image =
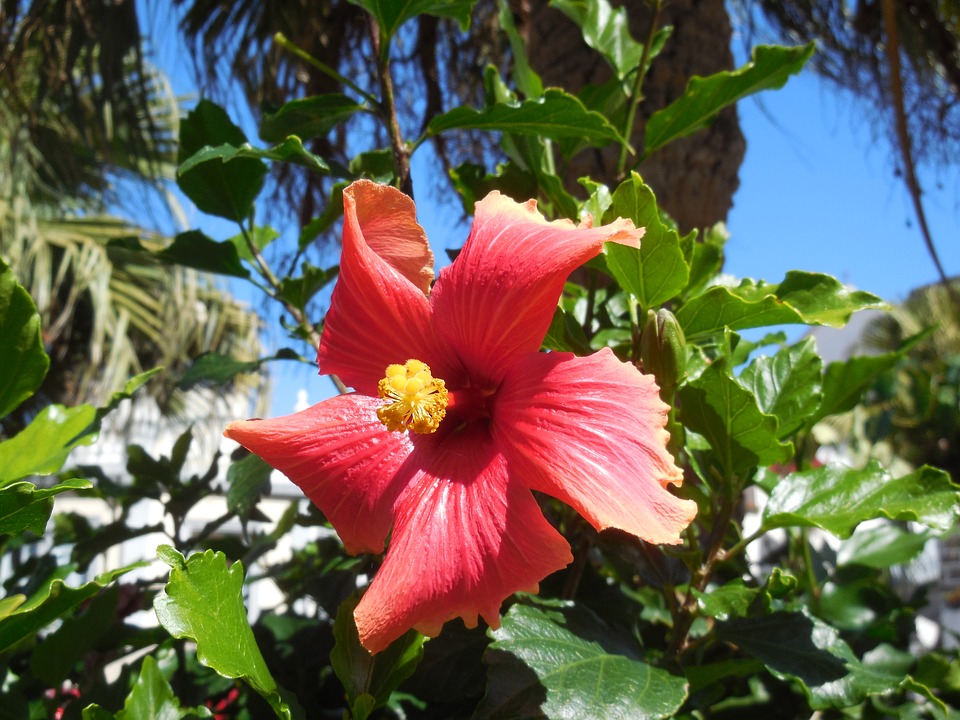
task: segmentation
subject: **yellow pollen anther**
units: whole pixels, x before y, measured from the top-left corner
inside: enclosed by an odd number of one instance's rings
[[[448,401],[448,393],[443,380],[432,377],[429,366],[420,361],[411,358],[404,365],[394,364],[387,366],[384,378],[379,381],[378,388],[379,396],[388,402],[377,410],[377,416],[390,431],[402,432],[408,429],[421,434],[435,433],[445,415]]]

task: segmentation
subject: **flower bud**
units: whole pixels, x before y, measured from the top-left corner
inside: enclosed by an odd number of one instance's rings
[[[641,335],[640,344],[640,355],[644,372],[653,373],[662,392],[671,396],[684,375],[686,360],[686,347],[684,335],[675,317],[669,310],[662,309],[658,311],[648,310],[646,323]]]

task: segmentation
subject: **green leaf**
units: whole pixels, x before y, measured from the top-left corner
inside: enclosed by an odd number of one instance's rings
[[[399,28],[410,19],[422,14],[451,18],[458,22],[462,32],[469,30],[471,13],[475,0],[405,0],[401,3],[396,0],[349,0],[355,4],[361,6],[375,18],[379,27],[387,39],[392,38]]]
[[[170,578],[163,592],[154,599],[154,608],[160,623],[173,637],[190,639],[196,642],[198,662],[225,677],[242,679],[264,698],[279,717],[292,720],[297,710],[282,695],[261,654],[247,619],[242,595],[243,581],[243,567],[238,561],[228,568],[224,554],[210,550],[194,554],[187,560],[170,546],[159,546],[158,551],[159,558],[171,567]]]
[[[258,158],[240,157],[227,168],[223,162],[191,162],[191,172],[178,171],[177,181],[180,188],[202,211],[239,222],[251,214],[254,201],[263,186],[267,168]],[[178,162],[183,163],[199,152],[224,146],[235,149],[248,143],[241,129],[232,123],[224,110],[210,101],[201,100],[181,123]]]
[[[40,412],[25,429],[12,438],[0,443],[0,487],[29,476],[38,475],[50,475],[60,470],[71,451],[78,446],[91,444],[96,438],[94,424],[97,417],[97,410],[88,404],[66,409],[63,405],[50,405]]]
[[[823,274],[789,270],[783,282],[778,285],[745,279],[736,287],[715,286],[687,301],[676,313],[687,337],[717,333],[725,327],[734,330],[780,324],[800,324],[842,327],[853,312],[866,309],[882,309],[887,305],[874,295],[861,291],[852,291],[834,278]]]
[[[394,181],[397,172],[396,161],[393,151],[387,148],[359,153],[351,160],[348,167],[349,171],[356,177],[365,177],[382,184],[390,184]]]
[[[273,241],[281,236],[274,228],[267,226],[255,226],[250,234],[250,237],[257,251],[261,251]],[[228,239],[227,242],[231,243],[236,249],[237,255],[240,259],[252,263],[255,261],[253,253],[248,244],[244,234],[240,233]]]
[[[689,270],[681,252],[679,237],[676,230],[662,223],[653,192],[635,172],[613,192],[611,205],[603,215],[604,223],[608,223],[619,217],[631,219],[637,227],[646,227],[639,249],[611,242],[603,246],[608,268],[622,288],[636,297],[643,310],[654,309],[676,295],[687,285]]]
[[[301,266],[301,277],[286,277],[281,280],[279,294],[282,299],[297,308],[304,309],[313,297],[331,281],[337,276],[338,268],[322,269],[305,262]]]
[[[511,162],[498,164],[493,174],[487,173],[484,167],[470,162],[466,162],[451,170],[451,179],[458,193],[461,197],[465,215],[473,215],[475,204],[490,192],[496,190],[519,202],[523,202],[537,195],[538,185],[533,174],[521,168],[518,164]]]
[[[213,273],[243,278],[248,278],[251,274],[242,266],[235,244],[230,241],[214,241],[198,229],[177,234],[172,244],[156,255],[163,261]]]
[[[108,713],[95,704],[86,707],[83,712],[83,720],[99,720],[104,717],[114,720],[181,720],[185,718],[206,718],[214,717],[208,708],[201,706],[193,708],[183,708],[169,683],[163,675],[155,658],[151,655],[146,655],[143,661],[138,679],[125,701],[123,708],[116,715]]]
[[[404,680],[413,674],[423,657],[425,637],[414,630],[409,631],[380,653],[372,655],[361,645],[353,614],[360,599],[356,593],[339,605],[333,629],[335,644],[330,654],[330,661],[335,673],[345,688],[353,720],[364,720],[373,710],[386,704],[392,692],[397,689]]]
[[[613,631],[586,609],[568,604],[540,608],[516,604],[504,616],[500,629],[490,633],[494,639],[484,659],[489,666],[487,692],[474,716],[477,720],[510,719],[524,717],[576,718],[603,718],[607,720],[638,720],[670,717],[682,705],[687,695],[687,680],[641,661],[638,650],[624,633]]]
[[[746,616],[751,605],[761,591],[756,588],[749,588],[745,586],[743,580],[738,578],[722,586],[710,589],[706,592],[701,592],[693,588],[693,593],[701,612],[707,616],[722,620]]]
[[[462,106],[435,117],[429,124],[427,134],[433,136],[450,130],[469,129],[495,131],[553,139],[576,138],[594,145],[604,145],[610,142],[623,142],[617,130],[600,114],[586,109],[578,98],[559,89],[551,88],[546,90],[542,98],[526,100],[518,104],[497,103],[488,109],[480,110]]]
[[[552,320],[543,341],[543,347],[550,350],[573,352],[579,355],[587,355],[591,354],[591,348],[581,326],[572,315],[557,307]]]
[[[865,655],[862,662],[857,659],[847,644],[841,639],[837,630],[814,618],[795,612],[777,612],[763,617],[738,619],[719,625],[716,632],[719,640],[732,643],[760,660],[778,677],[793,678],[799,682],[814,710],[849,707],[863,701],[866,697],[896,690],[906,678],[906,673],[913,661],[912,656],[882,645]]]
[[[608,61],[615,71],[618,79],[622,81],[637,71],[643,54],[643,44],[634,40],[629,30],[629,19],[626,7],[612,8],[606,0],[552,0],[551,5],[560,10],[579,26],[586,44],[598,52]]]
[[[814,43],[802,47],[758,46],[754,48],[750,62],[736,71],[723,71],[705,78],[696,76],[690,79],[683,95],[671,104],[651,116],[646,125],[644,159],[670,141],[689,135],[709,125],[722,109],[755,92],[782,87],[791,75],[797,74],[814,51]]]
[[[685,296],[691,297],[703,291],[707,284],[715,278],[722,269],[724,262],[724,247],[729,237],[725,227],[722,223],[718,223],[705,231],[700,242],[692,242],[689,247],[689,256],[685,252],[690,269],[688,284],[684,291]]]
[[[708,439],[720,466],[730,476],[742,473],[757,466],[786,462],[792,455],[792,444],[779,441],[777,419],[761,410],[754,395],[731,376],[725,359],[721,358],[711,364],[695,379],[683,385],[679,391],[681,421],[688,427]]]
[[[251,454],[239,461],[233,463],[229,468],[227,474],[228,489],[226,498],[228,510],[242,517],[248,516],[254,509],[261,496],[270,489],[270,476],[273,468],[256,455]]]
[[[120,594],[118,585],[114,584],[95,595],[80,613],[64,618],[62,624],[33,649],[30,655],[30,665],[31,673],[50,687],[58,686],[68,677],[75,667],[114,623],[117,618],[117,611]]]
[[[960,518],[960,487],[952,483],[949,475],[943,471],[926,466],[895,480],[877,461],[872,461],[863,469],[832,466],[824,466],[813,470],[792,473],[778,483],[764,509],[762,527],[766,530],[780,527],[801,526],[817,527],[846,539],[862,521],[877,518],[918,522],[940,532],[946,532],[954,528]]]
[[[301,230],[298,240],[298,250],[305,250],[318,236],[329,229],[337,219],[344,214],[342,192],[349,184],[342,181],[334,184],[331,190],[330,199],[322,214],[305,225]]]
[[[850,537],[840,545],[837,555],[838,566],[854,564],[880,569],[888,568],[893,565],[908,563],[920,553],[933,534],[926,532],[918,532],[902,529],[894,525],[885,523],[871,528],[858,527]]]
[[[816,352],[813,337],[781,350],[774,357],[760,356],[740,374],[740,383],[755,395],[760,408],[764,413],[776,416],[779,422],[778,436],[782,439],[788,436],[803,425],[819,408],[821,396],[822,361]]]
[[[201,383],[211,383],[217,385],[226,384],[235,378],[237,374],[256,372],[262,363],[273,358],[264,358],[252,361],[240,361],[224,355],[210,351],[196,358],[180,380],[178,386],[184,389],[188,389]]]
[[[36,591],[28,600],[4,617],[0,618],[0,653],[41,630],[54,621],[62,617],[81,603],[94,596],[115,579],[135,568],[142,567],[145,563],[136,564],[113,570],[100,575],[93,580],[77,588],[67,586],[61,578],[55,577]],[[70,568],[60,568],[68,573]]]
[[[0,258],[0,346],[3,350],[0,354],[0,418],[6,416],[36,391],[45,376],[49,366],[49,359],[43,348],[39,315],[29,294],[18,282],[9,267]]]
[[[289,136],[296,136],[307,139],[324,137],[338,124],[348,119],[358,112],[365,111],[364,107],[343,94],[332,93],[291,100],[285,103],[273,112],[264,112],[258,132],[262,140],[269,142],[281,142]]]
[[[88,489],[93,486],[90,481],[78,478],[67,480],[63,483],[50,488],[39,489],[30,482],[17,482],[0,488],[0,536],[5,535],[15,536],[28,531],[39,537],[43,535],[53,506],[53,496],[70,490]]]
[[[857,356],[845,361],[837,361],[828,364],[822,385],[822,399],[819,410],[807,421],[808,428],[825,417],[850,410],[858,403],[864,391],[873,384],[878,377],[895,365],[902,355],[899,351],[875,356]]]
[[[270,148],[256,148],[245,142],[237,146],[230,144],[222,144],[215,146],[204,146],[180,165],[177,173],[182,177],[188,175],[201,165],[215,161],[225,164],[235,162],[239,159],[270,160],[298,164],[321,174],[329,174],[331,168],[323,159],[307,150],[298,136],[290,135],[278,144]],[[231,173],[233,166],[226,172]]]
[[[542,97],[544,89],[541,78],[530,66],[526,50],[526,44],[517,29],[513,20],[513,13],[508,3],[504,0],[499,0],[499,6],[498,21],[502,30],[507,37],[510,44],[513,61],[513,77],[515,86],[525,97],[533,99]]]

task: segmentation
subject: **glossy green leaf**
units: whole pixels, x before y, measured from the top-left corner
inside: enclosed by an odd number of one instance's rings
[[[60,470],[71,451],[78,446],[91,444],[96,438],[94,423],[97,417],[97,410],[88,404],[66,409],[63,405],[50,405],[40,412],[25,429],[12,438],[0,443],[0,487],[29,476],[38,475],[50,475]]]
[[[824,466],[808,471],[792,473],[778,483],[764,509],[762,525],[764,529],[794,526],[818,527],[841,538],[849,537],[860,522],[876,518],[916,521],[942,533],[955,528],[960,516],[960,487],[952,483],[949,475],[943,471],[925,466],[907,475],[895,479],[874,460],[864,468],[858,469],[836,466]]]
[[[0,535],[18,535],[27,530],[38,537],[44,534],[46,524],[53,507],[53,496],[68,491],[92,488],[92,482],[78,478],[67,480],[61,484],[48,488],[39,489],[30,482],[17,482],[0,488]]]
[[[826,325],[833,327],[842,327],[854,311],[885,308],[886,304],[871,293],[851,290],[829,275],[790,270],[779,285],[745,279],[736,287],[714,286],[687,301],[676,313],[688,338],[719,332],[725,327],[733,330],[782,324]]]
[[[792,455],[792,444],[780,442],[777,419],[761,410],[754,395],[737,382],[731,375],[725,359],[719,359],[710,365],[695,379],[683,385],[679,390],[680,416],[684,425],[703,436],[709,441],[719,465],[730,475],[736,475],[757,466],[786,462]]]
[[[586,44],[598,52],[608,61],[615,71],[618,79],[622,81],[636,72],[643,54],[643,44],[634,40],[629,30],[629,19],[626,7],[613,8],[606,0],[553,0],[551,4],[565,14],[579,26]]]
[[[489,667],[487,693],[474,715],[475,720],[508,719],[534,717],[563,718],[604,718],[608,720],[637,720],[671,717],[687,697],[687,680],[644,662],[629,637],[612,630],[586,609],[567,604],[550,607],[534,607],[516,604],[506,613],[499,629],[491,633],[494,640],[484,658]]]
[[[242,517],[247,516],[255,507],[262,495],[270,489],[270,478],[273,468],[258,456],[251,454],[242,459],[231,464],[227,472],[227,479],[228,489],[226,498],[228,510],[236,513]]]
[[[164,676],[155,658],[151,655],[146,655],[143,660],[138,679],[126,699],[123,708],[115,714],[109,713],[95,704],[86,707],[83,712],[83,720],[99,720],[103,719],[118,720],[181,720],[185,718],[208,718],[213,716],[210,710],[205,707],[183,708],[169,683]]]
[[[642,309],[654,309],[676,295],[686,286],[689,276],[689,269],[683,257],[677,232],[661,221],[653,192],[642,180],[638,174],[633,173],[631,177],[619,186],[612,195],[612,202],[602,218],[605,224],[619,217],[630,219],[636,226],[646,228],[639,249],[616,243],[605,243],[604,250],[607,266],[622,288],[636,297]]]
[[[836,361],[828,364],[822,383],[822,400],[819,408],[806,424],[811,425],[827,416],[848,411],[858,403],[865,390],[869,388],[879,376],[893,367],[902,355],[898,352],[872,356],[857,356],[844,361]]]
[[[797,612],[777,612],[766,616],[733,620],[717,627],[717,639],[732,643],[762,661],[776,676],[797,680],[815,710],[849,707],[863,701],[866,697],[893,691],[906,679],[906,673],[912,662],[912,657],[882,645],[865,655],[862,661],[858,660],[849,647],[840,637],[837,630],[816,619]]]
[[[291,135],[306,139],[324,137],[338,124],[348,119],[358,112],[364,111],[365,107],[339,92],[289,100],[275,111],[264,112],[259,129],[259,135],[264,141],[278,143],[284,141]]]
[[[216,162],[199,162],[192,156],[203,152],[215,154],[218,146],[235,149],[248,144],[243,131],[231,121],[224,110],[210,101],[201,100],[181,123],[178,162],[183,163],[190,161],[190,172],[179,171],[177,181],[180,188],[202,211],[239,222],[251,213],[254,201],[262,188],[267,171],[263,162],[253,157],[238,157],[227,167],[220,157]]]
[[[469,215],[473,214],[475,204],[490,192],[496,190],[519,202],[523,202],[537,195],[538,187],[536,179],[532,174],[513,162],[502,163],[498,165],[493,173],[487,173],[484,167],[467,161],[451,170],[451,179],[462,201],[464,212]]]
[[[918,555],[932,536],[930,532],[919,532],[902,529],[895,525],[885,523],[874,527],[858,527],[851,537],[842,543],[837,554],[837,564],[841,566],[854,564],[881,569],[897,564],[908,563]]]
[[[61,577],[55,577],[35,591],[26,601],[5,617],[0,618],[0,653],[41,630],[99,592],[118,577],[146,563],[138,563],[101,574],[91,581],[77,588],[67,586]],[[69,573],[70,567],[61,568],[65,573]]]
[[[304,309],[313,297],[336,277],[338,271],[337,267],[322,269],[305,262],[301,266],[301,273],[299,277],[286,277],[281,280],[279,294],[282,299],[297,308]]]
[[[166,262],[181,265],[208,272],[242,278],[247,278],[251,275],[242,265],[235,245],[230,241],[214,241],[199,230],[192,230],[176,235],[172,244],[156,255]]]
[[[740,382],[755,395],[759,406],[764,413],[776,416],[779,422],[778,434],[781,439],[786,437],[802,426],[819,407],[821,398],[822,361],[816,351],[813,337],[782,349],[772,357],[762,356],[754,360],[740,375]]]
[[[0,348],[4,348],[0,355],[0,418],[4,417],[35,392],[45,376],[49,365],[49,359],[43,348],[39,316],[33,301],[27,292],[17,281],[12,271],[0,258]]]
[[[162,593],[154,599],[154,608],[161,625],[175,638],[186,638],[196,642],[198,661],[225,677],[242,679],[261,695],[279,717],[290,720],[295,717],[295,710],[282,695],[261,654],[248,621],[243,601],[243,567],[238,561],[228,568],[224,554],[210,550],[192,555],[187,560],[169,545],[158,548],[159,558],[171,567],[170,577]]]
[[[392,38],[401,26],[418,15],[424,14],[455,19],[459,25],[462,32],[469,30],[471,13],[475,0],[405,0],[401,3],[397,0],[349,0],[362,7],[374,17],[383,34],[388,38]]]
[[[555,88],[546,89],[543,98],[526,100],[518,104],[496,104],[488,109],[480,110],[462,106],[435,117],[428,126],[428,135],[435,135],[452,130],[469,129],[495,131],[553,139],[576,138],[595,145],[604,145],[610,142],[623,142],[617,130],[600,114],[586,109],[577,97]]]
[[[339,605],[333,629],[335,644],[330,654],[330,661],[334,671],[346,690],[347,698],[352,710],[352,720],[365,720],[372,711],[386,704],[392,692],[398,688],[402,682],[413,674],[423,657],[425,637],[414,630],[409,631],[380,653],[372,655],[361,645],[353,614],[360,599],[355,593]]]
[[[670,141],[689,135],[709,125],[722,109],[758,91],[783,87],[790,76],[799,72],[814,51],[814,43],[802,47],[758,46],[753,49],[751,60],[744,66],[735,71],[723,71],[707,77],[694,76],[689,81],[683,95],[665,108],[654,113],[646,123],[644,157],[648,156]]]
[[[321,174],[328,174],[331,168],[323,159],[307,150],[298,136],[290,135],[278,144],[270,148],[258,148],[246,143],[237,146],[230,144],[222,144],[215,146],[204,146],[180,165],[177,173],[182,177],[187,176],[197,168],[205,164],[218,161],[223,164],[231,163],[241,159],[270,160],[297,164]],[[229,175],[233,168],[232,164],[226,171]]]

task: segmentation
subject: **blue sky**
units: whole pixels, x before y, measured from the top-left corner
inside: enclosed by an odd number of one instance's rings
[[[748,145],[734,206],[727,223],[730,234],[725,271],[736,276],[779,282],[790,268],[829,273],[845,283],[892,301],[903,299],[912,288],[937,280],[936,270],[926,251],[904,185],[892,175],[894,164],[885,137],[876,137],[863,105],[819,80],[811,71],[792,78],[782,90],[766,92],[740,103],[739,114]],[[921,168],[928,219],[947,274],[960,274],[960,188],[955,167],[941,174]],[[459,224],[458,201],[451,196],[449,205],[435,203],[435,193],[427,189],[425,157],[414,157],[414,179],[420,219],[439,259],[445,259],[444,249],[460,247],[469,228]],[[275,362],[273,415],[291,412],[300,388],[307,389],[310,403],[332,394],[333,386],[310,367]],[[169,37],[157,48],[159,64],[172,74],[175,91],[180,95],[195,94],[184,51],[176,48]],[[232,227],[193,211],[187,217],[219,240],[235,233]],[[228,110],[244,125],[252,142],[257,142],[253,124],[236,117],[241,103]],[[268,334],[280,346],[286,343],[281,329]]]

